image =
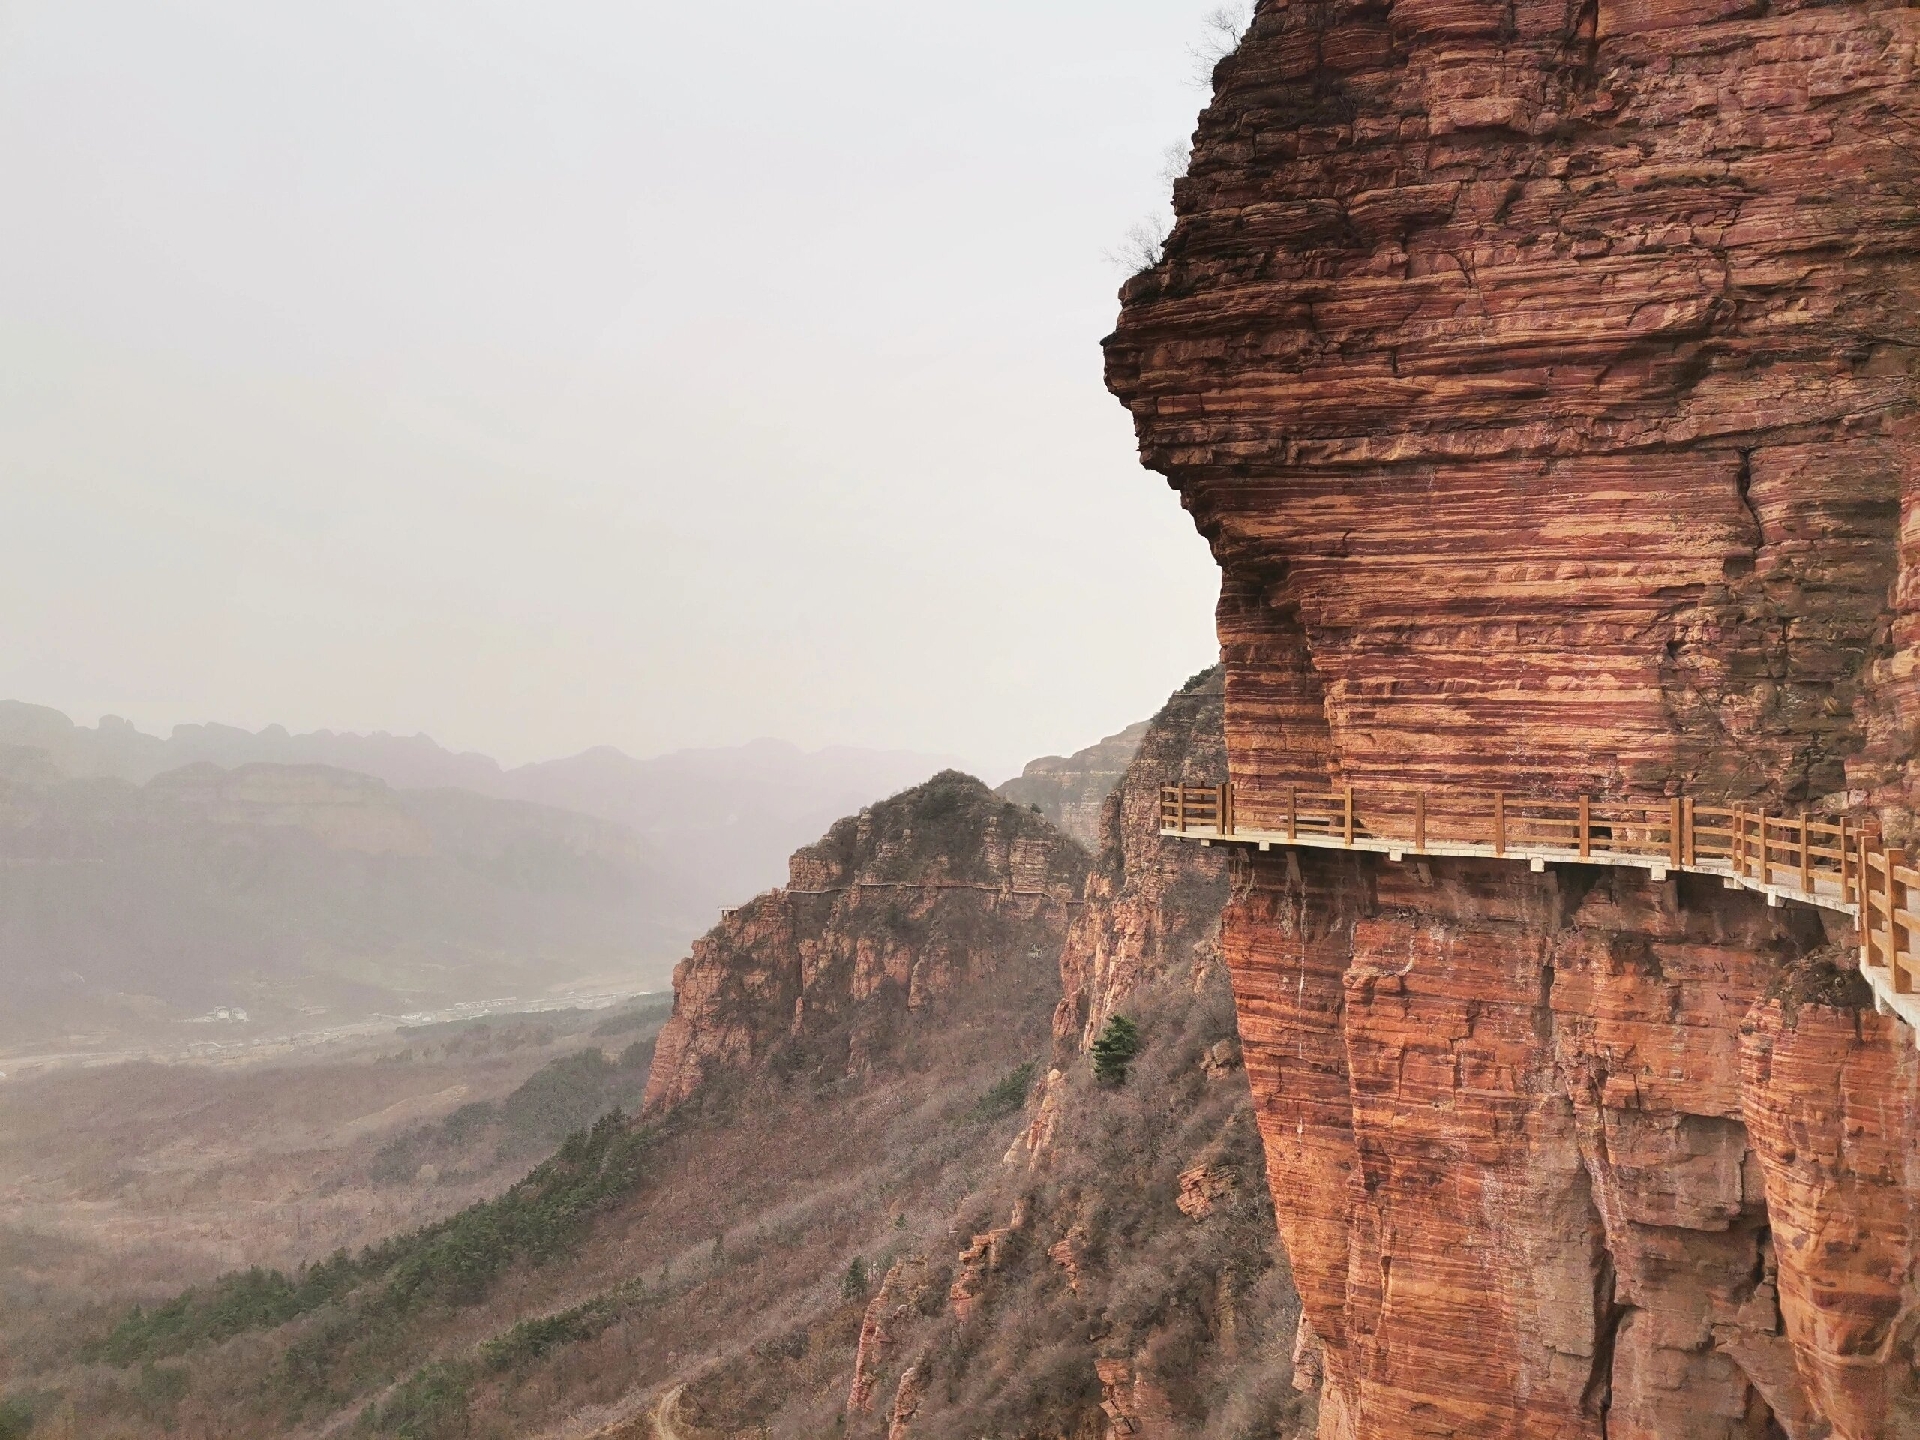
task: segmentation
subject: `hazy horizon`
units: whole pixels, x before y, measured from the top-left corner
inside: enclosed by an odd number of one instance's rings
[[[450,747],[428,732],[358,731],[322,726],[300,731],[275,722],[249,729],[218,720],[182,721],[164,729],[141,727],[126,717],[110,711],[84,720],[54,706],[47,706],[20,696],[0,695],[0,707],[17,704],[58,712],[82,731],[107,733],[114,720],[130,725],[143,737],[163,741],[196,729],[231,729],[253,737],[279,735],[295,739],[316,736],[384,738],[402,742],[427,741],[455,757],[493,760],[504,772],[523,766],[538,766],[610,749],[642,762],[710,752],[717,753],[774,746],[812,757],[843,750],[872,754],[890,754],[932,761],[964,763],[964,756],[896,747],[848,746],[832,742],[809,747],[776,735],[759,735],[722,745],[692,744],[660,752],[635,753],[613,744],[595,744],[561,754],[535,756],[528,760],[509,763],[488,752]]]
[[[303,13],[240,5],[27,0],[0,12],[0,178],[16,201],[0,243],[0,453],[10,522],[0,529],[0,599],[12,621],[0,690],[90,723],[113,713],[162,736],[179,722],[414,735],[516,765],[608,744],[638,756],[777,739],[962,757],[984,774],[1085,746],[1145,716],[1214,654],[1212,560],[1162,482],[1138,469],[1127,415],[1103,390],[1098,340],[1112,327],[1127,229],[1165,204],[1164,151],[1186,138],[1200,102],[1189,54],[1209,3],[992,0],[935,14],[840,0],[798,10],[755,0],[716,14],[662,6],[354,3]]]

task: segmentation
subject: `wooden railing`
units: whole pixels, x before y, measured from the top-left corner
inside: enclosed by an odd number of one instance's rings
[[[1863,973],[1883,999],[1920,994],[1920,909],[1920,869],[1910,868],[1906,850],[1885,845],[1876,832],[1847,817],[1816,819],[1808,811],[1776,815],[1758,807],[1705,805],[1690,797],[1619,801],[1582,796],[1560,801],[1346,787],[1326,793],[1289,789],[1254,812],[1239,803],[1233,785],[1197,786],[1184,783],[1162,787],[1162,832],[1201,840],[1371,850],[1399,858],[1404,854],[1479,856],[1530,860],[1539,869],[1545,862],[1610,864],[1720,876],[1727,885],[1765,891],[1771,904],[1791,899],[1854,915]],[[1891,1008],[1920,1030],[1920,1004],[1895,1000]]]
[[[1417,852],[1482,849],[1496,857],[1654,861],[1673,869],[1726,869],[1759,885],[1828,896],[1850,906],[1857,903],[1862,827],[1844,817],[1826,822],[1804,812],[1781,816],[1751,807],[1705,805],[1688,796],[1636,801],[1522,799],[1497,793],[1479,798],[1347,787],[1327,794],[1289,789],[1268,813],[1250,814],[1235,798],[1234,787],[1179,784],[1162,788],[1162,829],[1207,837],[1334,841],[1348,847],[1399,848]]]
[[[1913,890],[1920,889],[1920,872],[1908,867],[1906,851],[1898,848],[1872,849],[1862,843],[1860,872],[1864,882],[1864,899],[1860,906],[1858,930],[1863,969],[1870,980],[1886,984],[1896,995],[1913,995],[1920,980],[1920,954],[1916,954],[1915,934],[1920,928],[1920,917],[1908,910]]]

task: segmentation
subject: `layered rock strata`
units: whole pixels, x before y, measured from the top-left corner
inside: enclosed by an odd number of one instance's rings
[[[1015,803],[1031,806],[1090,851],[1102,846],[1101,820],[1105,803],[1126,774],[1151,723],[1143,720],[1068,757],[1048,756],[1027,763],[1021,775],[997,787],[996,793]]]
[[[1127,285],[1108,380],[1133,413],[1146,464],[1166,474],[1219,559],[1228,756],[1244,817],[1274,812],[1286,786],[1421,787],[1442,806],[1488,793],[1732,798],[1856,815],[1899,838],[1914,828],[1914,497],[1920,486],[1920,10],[1887,4],[1266,3],[1203,116],[1164,260]],[[1845,929],[1700,882],[1570,866],[1545,875],[1478,860],[1411,863],[1278,853],[1241,860],[1224,935],[1277,1206],[1317,1348],[1325,1437],[1883,1437],[1919,1434],[1913,1349],[1920,1104],[1912,1042],[1844,982]]]
[[[1124,776],[1105,801],[1100,818],[1100,850],[1085,891],[1086,906],[1076,917],[1061,956],[1062,999],[1054,1023],[1061,1058],[1080,1054],[1138,985],[1180,966],[1217,964],[1219,919],[1227,898],[1225,856],[1160,837],[1160,786],[1170,778],[1217,785],[1226,775],[1223,671],[1217,666],[1190,679],[1147,725]]]
[[[1089,861],[1085,852],[1031,810],[999,799],[976,779],[947,771],[925,784],[837,823],[820,842],[792,856],[790,883],[727,915],[674,971],[675,1011],[659,1040],[643,1107],[651,1114],[683,1103],[710,1082],[727,1075],[749,1079],[809,1070],[838,1076],[863,1072],[908,1033],[912,1019],[936,1014],[958,991],[995,983],[1024,987],[1043,982],[1080,899]]]

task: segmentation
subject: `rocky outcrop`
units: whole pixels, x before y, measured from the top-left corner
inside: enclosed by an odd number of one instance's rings
[[[1226,772],[1222,670],[1217,667],[1196,676],[1172,696],[1147,728],[1121,783],[1106,800],[1101,817],[1099,857],[1086,888],[1086,908],[1077,916],[1061,957],[1062,996],[1054,1027],[1063,1054],[1078,1054],[1139,985],[1180,965],[1204,969],[1214,959],[1219,919],[1227,897],[1225,856],[1160,837],[1160,786],[1182,776],[1194,784],[1217,784]]]
[[[1314,1411],[1291,1385],[1297,1303],[1276,1238],[1260,1164],[1258,1134],[1216,936],[1228,892],[1223,857],[1159,838],[1159,783],[1168,770],[1199,782],[1222,774],[1221,685],[1217,669],[1185,684],[1154,719],[1101,820],[1105,843],[1058,961],[1063,998],[1055,1018],[1055,1064],[1033,1093],[997,1181],[963,1203],[950,1228],[952,1270],[942,1321],[889,1323],[884,1354],[915,1354],[913,1440],[974,1440],[983,1433],[1060,1440],[1217,1434],[1299,1437]],[[1123,1085],[1095,1085],[1084,1045],[1109,1015],[1126,1012],[1145,1042]],[[883,1394],[884,1363],[864,1383],[864,1395]]]
[[[942,1013],[945,1002],[960,991],[1042,984],[1083,889],[1087,854],[1032,811],[999,799],[973,778],[947,771],[924,784],[836,824],[820,842],[792,856],[790,883],[726,916],[675,970],[675,1014],[660,1037],[644,1106],[652,1114],[681,1104],[721,1075],[751,1080],[809,1071],[843,1076],[867,1071],[920,1021]]]
[[[1273,812],[1286,785],[1420,786],[1442,807],[1485,792],[1746,798],[1876,818],[1892,836],[1911,831],[1917,719],[1912,539],[1920,479],[1920,10],[1881,4],[1288,4],[1265,0],[1202,121],[1164,260],[1128,284],[1108,379],[1219,561],[1229,767],[1243,819]],[[1847,937],[1710,884],[1572,867],[1544,876],[1475,860],[1411,864],[1280,853],[1243,859],[1223,932],[1276,1203],[1323,1370],[1324,1437],[1910,1436],[1916,1209],[1920,1204],[1912,1040],[1835,988],[1795,1000],[1792,986]]]
[[[949,1290],[949,1302],[954,1316],[962,1322],[969,1320],[980,1310],[983,1297],[994,1275],[1005,1267],[1015,1252],[1023,1226],[1018,1216],[1014,1221],[972,1237],[971,1243],[959,1254],[954,1277]]]
[[[1204,1161],[1181,1172],[1178,1177],[1179,1193],[1175,1203],[1178,1209],[1192,1220],[1203,1220],[1211,1216],[1223,1201],[1230,1199],[1238,1188],[1238,1175],[1229,1167]]]
[[[1142,1440],[1176,1440],[1182,1433],[1164,1386],[1141,1372],[1132,1361],[1122,1358],[1107,1358],[1098,1362],[1096,1367],[1102,1390],[1100,1406],[1108,1421],[1109,1433],[1116,1436],[1138,1437]]]
[[[873,1409],[879,1373],[896,1346],[899,1333],[921,1310],[934,1289],[927,1258],[915,1255],[896,1262],[889,1269],[863,1315],[854,1361],[854,1373],[847,1404],[849,1414]]]
[[[1102,846],[1101,819],[1106,800],[1122,780],[1151,724],[1144,720],[1069,757],[1047,756],[1028,763],[1020,776],[997,787],[996,792],[1007,800],[1034,808],[1058,828],[1092,851]]]
[[[928,1378],[918,1365],[908,1368],[901,1376],[897,1386],[895,1398],[889,1414],[887,1440],[908,1440],[913,1422],[924,1399]]]

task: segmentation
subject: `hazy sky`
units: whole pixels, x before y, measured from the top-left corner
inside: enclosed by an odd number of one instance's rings
[[[1163,481],[1137,468],[1128,417],[1102,390],[1099,339],[1112,328],[1121,273],[1105,255],[1164,200],[1163,152],[1189,134],[1201,102],[1190,51],[1215,0],[733,0],[726,4],[526,0],[0,0],[0,694],[162,730],[181,720],[415,732],[519,762],[609,742],[640,754],[761,736],[954,752],[989,770],[1090,741],[1142,715],[1212,655],[1212,562]]]

